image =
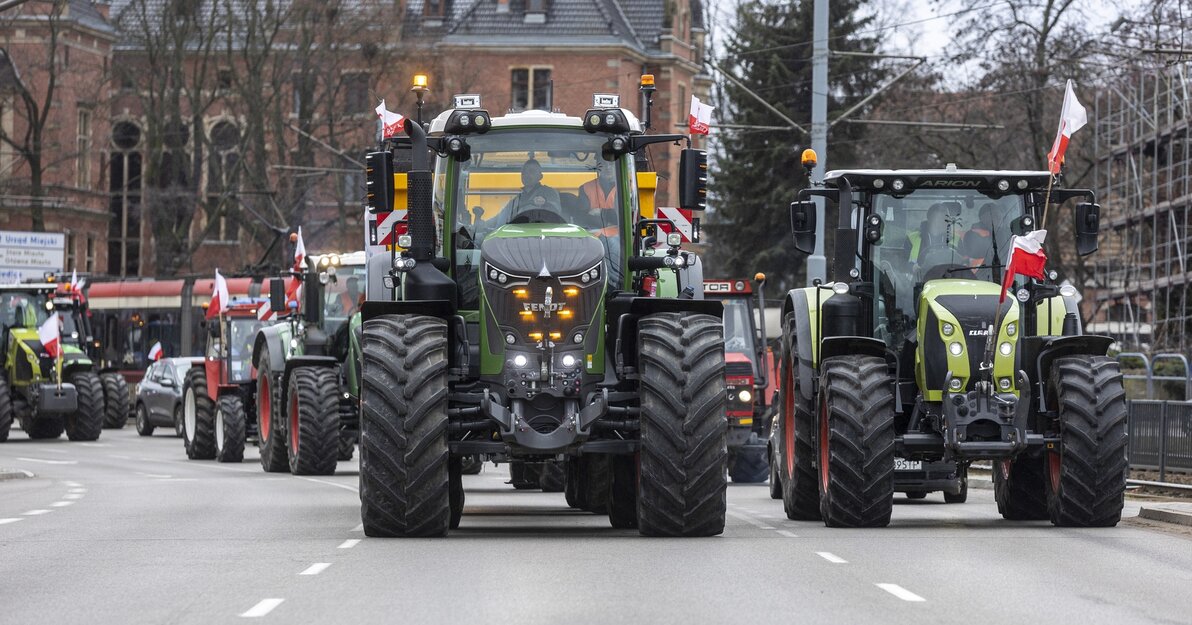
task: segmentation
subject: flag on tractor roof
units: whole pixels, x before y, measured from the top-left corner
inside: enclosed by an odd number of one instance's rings
[[[696,96],[692,95],[691,100],[689,118],[689,131],[693,134],[701,134],[705,135],[709,134],[712,110],[712,106],[702,103]]]
[[[215,278],[212,298],[206,313],[206,318],[210,319],[228,310],[230,298],[226,281],[217,269],[215,273]]]
[[[1087,123],[1087,116],[1086,109],[1077,99],[1073,88],[1074,82],[1069,79],[1066,84],[1065,95],[1062,107],[1060,123],[1053,145],[1048,154],[1048,166],[1050,173],[1055,174],[1059,173],[1070,138],[1073,134]]]
[[[375,110],[382,123],[382,137],[386,139],[394,137],[403,132],[404,128],[404,116],[388,110],[385,105],[385,101],[381,99],[381,103],[377,106]]]

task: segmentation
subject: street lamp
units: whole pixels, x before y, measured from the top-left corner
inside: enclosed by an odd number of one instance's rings
[[[417,124],[422,125],[422,112],[425,96],[429,91],[428,86],[429,82],[427,74],[414,74],[412,81],[412,85],[410,91],[415,93],[417,98]]]

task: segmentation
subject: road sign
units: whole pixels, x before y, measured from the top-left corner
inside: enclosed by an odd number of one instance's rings
[[[0,283],[12,283],[31,279],[42,280],[46,272],[58,273],[64,271],[64,259],[65,235],[60,233],[44,233],[9,231],[0,231]]]

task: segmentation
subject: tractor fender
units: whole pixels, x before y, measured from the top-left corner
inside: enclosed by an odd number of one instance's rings
[[[384,315],[398,314],[411,315],[422,315],[444,319],[448,319],[455,314],[455,308],[451,301],[443,300],[387,301],[373,300],[366,300],[361,308],[361,320],[362,324],[373,318]]]
[[[1098,335],[1076,335],[1072,336],[1051,336],[1037,337],[1041,342],[1036,360],[1036,367],[1033,379],[1042,388],[1046,388],[1053,362],[1058,358],[1075,355],[1106,356],[1114,340],[1110,337]],[[1047,388],[1048,392],[1039,392],[1038,397],[1040,410],[1045,411],[1053,393]]]
[[[877,357],[889,360],[888,350],[885,342],[875,338],[858,336],[839,336],[837,337],[827,337],[822,340],[820,356],[821,360],[835,356],[852,354]]]
[[[677,312],[695,314],[706,314],[722,319],[724,311],[722,301],[714,299],[687,299],[652,297],[620,296],[609,299],[606,305],[608,312],[607,317],[613,325],[610,329],[610,339],[613,350],[610,354],[617,369],[624,367],[637,368],[637,325],[641,317],[652,314]]]
[[[815,393],[814,385],[817,378],[818,361],[814,358],[814,338],[812,332],[812,314],[807,288],[791,289],[784,300],[781,318],[784,324],[787,316],[793,313],[794,317],[796,354],[798,361],[796,387],[804,399],[813,400]],[[789,338],[785,336],[787,329],[783,327],[784,349],[789,348]]]
[[[286,362],[286,351],[281,331],[285,324],[277,324],[260,329],[254,342],[252,358],[252,364],[255,369],[259,367],[262,355],[268,354],[270,363],[274,368],[279,363]]]

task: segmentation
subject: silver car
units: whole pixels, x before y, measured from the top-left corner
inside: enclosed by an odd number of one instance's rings
[[[186,373],[193,365],[201,365],[204,360],[200,357],[177,357],[163,359],[152,363],[146,371],[144,377],[137,387],[135,402],[136,424],[137,432],[142,436],[151,436],[156,427],[172,427],[177,436],[182,436],[182,407],[183,385]]]

